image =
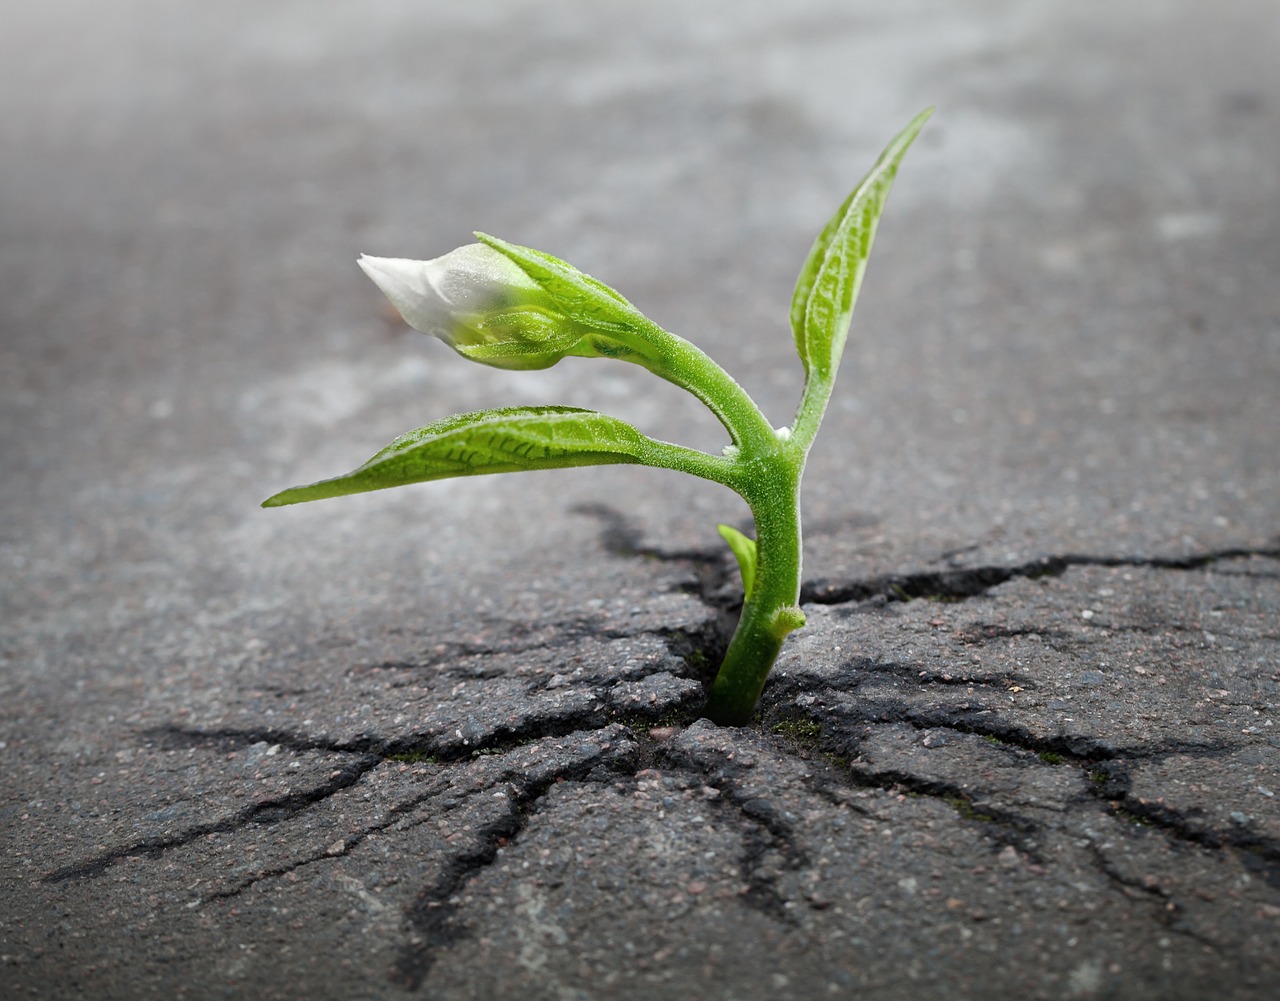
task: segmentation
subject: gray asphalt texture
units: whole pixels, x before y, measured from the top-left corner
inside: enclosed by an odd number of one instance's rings
[[[1280,995],[1280,725],[1280,13],[1270,1],[834,3],[217,2],[51,0],[6,11],[0,37],[0,828],[0,996],[7,998],[367,999],[1270,998]],[[784,425],[802,383],[785,320],[792,281],[814,234],[896,129],[929,104],[940,109],[905,162],[883,223],[838,388],[806,475],[806,629],[790,638],[752,727],[721,730],[698,716],[733,618],[737,572],[714,523],[748,524],[744,505],[716,486],[644,468],[614,467],[450,481],[277,511],[256,506],[276,489],[348,470],[399,433],[454,412],[521,403],[604,409],[659,437],[719,450],[725,435],[693,399],[630,366],[574,359],[537,374],[483,369],[403,327],[353,263],[357,254],[433,258],[483,230],[566,257],[710,352]]]

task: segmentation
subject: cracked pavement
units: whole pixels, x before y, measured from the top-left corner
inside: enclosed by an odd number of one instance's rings
[[[0,182],[0,412],[6,469],[0,507],[0,988],[4,998],[775,999],[845,997],[1262,999],[1280,992],[1280,413],[1279,22],[1258,3],[1133,2],[1099,22],[1077,4],[870,4],[542,5],[219,5],[61,0],[22,12],[0,39],[6,174]],[[434,257],[483,230],[560,253],[723,362],[780,424],[800,389],[784,318],[793,274],[817,226],[896,127],[927,103],[940,105],[891,198],[835,399],[806,474],[805,628],[789,639],[750,728],[717,728],[699,717],[705,691],[734,622],[738,573],[713,524],[746,518],[740,502],[707,484],[628,466],[454,481],[268,513],[255,504],[278,487],[348,468],[398,432],[451,412],[516,402],[606,409],[657,436],[718,450],[720,433],[698,405],[643,373],[575,360],[532,374],[482,370],[398,326],[352,264],[356,252]]]

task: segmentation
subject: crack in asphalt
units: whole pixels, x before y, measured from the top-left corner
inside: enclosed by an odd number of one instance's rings
[[[837,774],[853,788],[898,792],[939,800],[951,807],[963,821],[978,825],[997,846],[1012,845],[1035,865],[1049,863],[1030,836],[1044,832],[1046,826],[1020,813],[994,806],[955,784],[896,769],[865,770],[843,753],[819,750]],[[1085,801],[1096,801],[1108,816],[1156,829],[1172,842],[1202,849],[1214,849],[1229,845],[1247,852],[1242,864],[1280,889],[1280,862],[1275,845],[1262,839],[1223,841],[1213,835],[1191,829],[1169,808],[1158,807],[1156,812],[1138,812],[1129,804],[1128,779],[1122,759],[1103,763],[1109,774],[1105,785],[1091,780]],[[1176,922],[1183,908],[1164,888],[1128,879],[1115,868],[1095,844],[1089,842],[1090,854],[1101,873],[1122,888],[1131,899],[1149,899],[1161,908],[1153,915],[1169,930],[1216,949],[1221,944]],[[848,800],[822,781],[811,777],[804,785],[834,805],[849,805]],[[1096,775],[1097,763],[1063,754],[1051,768],[1063,763],[1091,769],[1091,778]],[[1008,743],[1022,750],[1036,751],[1044,745],[1035,741],[1023,745]],[[804,743],[794,740],[791,753],[806,757]],[[1056,826],[1056,834],[1070,835],[1069,826]],[[819,740],[812,742],[820,749],[830,743]]]
[[[1025,836],[1042,830],[1041,824],[1021,814],[985,803],[979,806],[974,795],[960,786],[940,780],[923,778],[910,772],[893,769],[871,770],[860,768],[856,762],[850,762],[846,770],[853,784],[861,788],[872,788],[884,791],[905,791],[909,794],[938,800],[950,806],[962,820],[986,827],[992,825],[1005,829],[1013,835],[1011,843],[1027,852]]]
[[[463,761],[483,753],[502,753],[532,740],[603,729],[619,716],[603,707],[598,710],[571,709],[559,716],[544,715],[531,718],[519,727],[498,727],[483,743],[456,742],[422,734],[390,739],[363,735],[347,741],[325,740],[278,728],[198,730],[168,727],[159,732],[170,746],[214,745],[234,748],[264,742],[300,751],[322,750],[361,756],[365,770],[384,759],[419,755],[444,763]],[[992,710],[966,709],[932,713],[881,699],[867,699],[849,723],[907,723],[918,728],[941,728],[979,735],[1039,753],[1054,753],[1080,766],[1118,758],[1139,759],[1178,753],[1220,753],[1230,746],[1194,743],[1118,748],[1081,736],[1038,738],[1012,723],[977,719]],[[1012,577],[1057,575],[1076,565],[1141,565],[1180,570],[1202,569],[1217,561],[1248,556],[1275,556],[1280,551],[1233,548],[1197,556],[1140,558],[1068,556],[1048,557],[1012,568],[988,568],[876,579],[870,583],[845,585],[841,593],[854,596],[885,592],[891,584],[908,593],[978,594]],[[345,774],[335,782],[244,810],[234,818],[194,827],[173,836],[147,839],[56,871],[47,880],[78,878],[95,875],[128,856],[152,857],[202,836],[264,821],[275,812],[283,818],[331,795],[360,777],[348,781]],[[898,663],[878,663],[866,660],[861,674],[894,676],[917,684],[994,687],[1014,681],[1026,688],[1028,681],[1012,673],[978,678],[941,674]],[[1268,859],[1277,854],[1276,846],[1258,839],[1207,835],[1181,824],[1169,809],[1142,807],[1144,817],[1183,838],[1212,847],[1223,844],[1263,851]],[[465,648],[465,656],[480,656],[562,646],[592,633],[585,619],[563,623],[569,631],[552,640],[528,645],[480,645]],[[663,637],[679,645],[681,659],[724,645],[724,630],[712,627],[699,634],[675,630]],[[615,533],[605,545],[622,555],[640,553],[635,533],[617,513],[602,507],[584,513],[614,519],[605,531]],[[964,797],[959,790],[917,782],[905,773],[893,781],[919,794],[955,801]],[[800,685],[790,679],[775,679],[768,694],[775,703]],[[661,555],[672,560],[712,560],[720,557],[700,552]],[[981,638],[1045,631],[985,629]],[[853,686],[824,685],[831,691],[852,691],[864,683],[861,679]],[[663,634],[640,631],[605,638]],[[836,600],[829,591],[825,600]]]
[[[372,824],[359,831],[343,837],[341,850],[326,849],[325,851],[293,860],[283,865],[262,870],[232,887],[210,893],[197,899],[195,903],[206,904],[237,897],[254,886],[266,881],[283,877],[315,863],[346,856],[370,837],[384,831],[399,821],[407,813],[439,794],[440,789],[438,783],[428,791],[398,802],[388,810],[384,821]]]
[[[498,860],[500,850],[515,844],[536,813],[540,802],[556,783],[573,780],[606,784],[618,774],[635,774],[642,766],[633,755],[626,766],[621,766],[617,759],[590,758],[556,769],[534,781],[509,772],[501,778],[509,787],[508,808],[501,816],[480,828],[475,836],[479,844],[451,858],[437,879],[421,891],[404,912],[410,931],[391,972],[392,981],[416,991],[423,983],[437,959],[438,951],[464,939],[470,932],[456,920],[463,905],[457,894],[473,879]],[[593,775],[602,765],[609,774],[605,776]]]
[[[546,623],[523,621],[503,621],[500,625],[506,629],[510,639],[486,643],[452,641],[436,645],[431,652],[420,659],[403,659],[358,666],[347,670],[347,676],[367,674],[374,670],[412,672],[430,670],[433,677],[463,676],[469,680],[504,676],[500,669],[488,671],[459,667],[458,661],[479,658],[564,649],[587,639],[610,641],[655,637],[667,643],[672,654],[684,660],[692,650],[703,651],[717,641],[722,628],[716,624],[709,624],[702,630],[671,628],[603,628],[599,618],[579,617]],[[534,632],[551,633],[549,637],[524,640],[520,637]]]
[[[1193,826],[1184,815],[1162,803],[1140,799],[1132,794],[1128,762],[1157,760],[1174,755],[1216,757],[1237,749],[1232,743],[1166,741],[1159,745],[1122,747],[1088,744],[1083,748],[1072,738],[1039,738],[1015,726],[975,726],[938,713],[898,712],[878,715],[840,713],[842,724],[906,724],[919,729],[944,729],[991,739],[1041,756],[1047,754],[1086,773],[1088,791],[1112,816],[1157,828],[1177,842],[1214,850],[1229,847],[1248,853],[1250,867],[1260,872],[1270,885],[1280,888],[1280,842],[1256,835]],[[945,783],[890,769],[868,774],[857,768],[855,761],[845,766],[859,784],[886,789],[899,787],[949,803],[963,818],[971,809],[985,820],[1028,834],[1040,828],[1035,822],[986,803],[977,808],[967,792]],[[840,758],[853,758],[859,741],[850,746],[831,747]],[[823,719],[810,713],[812,721],[822,723]]]
[[[956,602],[981,595],[1014,578],[1056,577],[1077,566],[1120,567],[1124,566],[1185,571],[1205,570],[1222,561],[1252,558],[1280,559],[1280,546],[1265,547],[1227,547],[1203,553],[1168,556],[1117,555],[1113,556],[1074,553],[1048,554],[1016,565],[995,564],[924,571],[908,574],[884,574],[860,580],[841,581],[820,578],[802,582],[800,604],[841,604],[862,602],[878,598],[889,601],[908,601],[922,598]],[[577,505],[570,512],[587,516],[601,522],[600,545],[611,555],[623,558],[641,557],[669,562],[689,562],[700,568],[702,579],[700,599],[716,609],[726,608],[726,600],[715,594],[732,575],[729,555],[718,549],[665,550],[643,543],[643,530],[622,512],[604,503]],[[1268,571],[1231,571],[1238,574],[1268,576]],[[967,550],[963,549],[951,552],[952,559]],[[730,608],[740,606],[740,600],[728,603]]]
[[[738,862],[745,889],[740,898],[748,906],[783,924],[794,927],[800,923],[790,904],[778,891],[774,869],[779,867],[771,856],[777,856],[781,868],[793,871],[805,869],[810,863],[807,854],[797,845],[793,828],[772,802],[765,798],[744,793],[736,782],[721,768],[699,762],[689,756],[662,749],[657,758],[699,776],[708,787],[721,793],[713,802],[724,812],[733,811],[743,822],[743,853]]]
[[[905,723],[917,729],[944,729],[979,736],[1041,754],[1050,753],[1083,765],[1120,758],[1131,760],[1155,760],[1177,754],[1208,756],[1232,752],[1242,746],[1234,742],[1181,741],[1171,740],[1142,745],[1114,745],[1083,735],[1037,736],[1015,722],[993,718],[999,710],[983,706],[963,706],[951,709],[930,709],[883,697],[860,696],[857,707],[824,711],[847,725]],[[794,711],[793,696],[815,693],[796,678],[781,678],[765,690],[766,711]],[[906,680],[919,680],[921,684],[939,684],[914,668],[895,665],[893,670],[866,669],[867,674],[901,675]],[[865,676],[846,684],[823,683],[826,692],[857,695],[866,682]],[[974,679],[941,682],[941,686],[956,685],[982,687],[985,682]],[[826,720],[813,710],[801,710],[806,717],[819,724]],[[1004,675],[987,679],[986,687],[998,687],[989,681],[1005,682]],[[1022,679],[1015,677],[1018,686],[1028,688]]]
[[[930,711],[888,699],[861,699],[856,710],[816,711],[796,707],[790,698],[805,687],[791,678],[767,692],[769,712],[801,713],[802,717],[819,726],[835,718],[847,733],[859,726],[904,724],[918,730],[942,729],[982,737],[997,744],[1012,746],[1041,757],[1052,754],[1057,764],[1066,764],[1087,772],[1091,795],[1105,804],[1112,814],[1126,814],[1157,827],[1179,841],[1213,849],[1228,846],[1250,852],[1272,885],[1280,887],[1280,843],[1250,833],[1203,829],[1190,824],[1184,816],[1162,803],[1138,799],[1130,791],[1129,762],[1157,761],[1174,755],[1213,758],[1236,751],[1240,745],[1229,741],[1164,741],[1153,744],[1118,746],[1076,735],[1040,737],[1013,723],[989,718],[990,710]],[[821,740],[814,746],[840,757],[858,781],[883,788],[900,786],[911,792],[949,801],[964,800],[957,810],[962,816],[971,808],[1002,824],[1026,831],[1036,830],[1036,824],[1016,814],[986,805],[976,809],[965,791],[905,772],[862,773],[854,761],[860,740],[838,744]],[[833,690],[856,692],[862,682]]]
[[[1253,557],[1280,558],[1280,548],[1231,547],[1203,554],[1180,556],[1105,556],[1082,554],[1046,555],[1021,564],[995,565],[926,571],[902,575],[888,574],[857,581],[831,581],[820,579],[804,583],[801,590],[801,604],[839,604],[861,602],[879,598],[890,601],[906,601],[922,598],[938,600],[961,600],[982,595],[996,586],[1017,578],[1031,579],[1060,576],[1074,566],[1120,567],[1125,566],[1186,571],[1202,570],[1217,562]]]
[[[952,633],[953,638],[967,647],[981,647],[999,640],[1010,640],[1024,638],[1037,640],[1050,650],[1061,653],[1078,653],[1082,644],[1088,641],[1085,636],[1054,628],[1010,627],[998,624],[981,624],[961,628]]]
[[[1128,899],[1150,903],[1155,909],[1151,915],[1157,922],[1171,932],[1187,937],[1216,951],[1222,949],[1219,942],[1181,924],[1179,919],[1184,909],[1174,896],[1157,883],[1147,883],[1127,877],[1117,869],[1097,845],[1090,843],[1088,847],[1089,853],[1099,871],[1109,880],[1118,886]]]
[[[361,734],[346,740],[335,740],[311,736],[280,728],[221,728],[206,730],[169,726],[146,732],[170,747],[212,747],[234,749],[261,743],[276,744],[298,752],[318,750],[347,754],[373,756],[380,760],[430,760],[441,765],[467,761],[482,755],[501,754],[541,739],[564,737],[573,733],[600,731],[615,723],[654,723],[673,714],[671,707],[665,704],[654,710],[642,705],[623,711],[603,703],[597,708],[568,707],[561,711],[549,710],[513,726],[500,725],[492,729],[486,738],[474,740],[466,736],[420,733],[391,738]],[[674,712],[680,719],[693,716],[682,706]]]
[[[855,738],[850,742],[828,740],[818,737],[807,743],[822,756],[843,785],[856,789],[871,789],[933,799],[950,807],[963,821],[981,826],[997,845],[1012,844],[1036,863],[1044,861],[1028,837],[1043,830],[1043,824],[1018,812],[984,802],[980,805],[972,792],[953,783],[925,777],[900,769],[870,769],[861,767],[857,759],[861,742]],[[837,794],[827,783],[812,777],[805,786],[833,804],[850,806],[848,799]],[[793,745],[786,751],[804,759],[806,742],[796,738],[784,739],[781,743]],[[940,729],[944,727],[911,726],[917,729]],[[949,728],[954,732],[968,732]]]
[[[1231,832],[1192,823],[1186,813],[1175,810],[1164,803],[1136,796],[1132,791],[1132,777],[1124,759],[1105,763],[1096,770],[1097,780],[1091,783],[1091,791],[1098,800],[1104,803],[1111,813],[1131,823],[1158,829],[1180,842],[1212,850],[1218,850],[1227,847],[1247,853],[1250,858],[1250,867],[1263,876],[1271,886],[1280,889],[1280,841],[1243,831]]]
[[[171,747],[240,748],[266,741],[298,752],[323,751],[352,756],[325,783],[248,807],[231,817],[113,849],[45,875],[45,883],[93,879],[127,858],[154,859],[207,835],[282,822],[359,783],[372,769],[389,760],[427,759],[448,767],[483,755],[508,753],[534,740],[597,733],[618,722],[619,713],[603,708],[534,715],[517,726],[498,727],[475,746],[429,733],[387,738],[374,734],[338,741],[278,728],[195,730],[172,726],[150,732]],[[1239,848],[1243,863],[1280,888],[1280,844],[1247,833],[1206,830],[1165,805],[1133,797],[1128,762],[1176,754],[1221,755],[1235,745],[1169,741],[1158,746],[1116,747],[1087,736],[1039,737],[982,709],[928,711],[883,698],[861,700],[858,711],[809,716],[820,725],[836,715],[842,725],[899,723],[976,735],[1040,755],[1047,754],[1086,773],[1089,798],[1118,819],[1147,824],[1172,841],[1208,849]],[[608,780],[591,773],[603,763],[597,758],[576,762],[535,779],[503,774],[510,791],[506,812],[476,831],[474,846],[448,859],[440,876],[421,890],[404,912],[408,930],[391,978],[411,990],[424,984],[441,950],[470,934],[459,919],[462,888],[499,859],[500,851],[518,840],[554,783],[569,780],[603,782],[639,772],[646,764],[633,756],[627,765],[607,759]],[[698,666],[715,668],[732,631],[726,601],[712,595],[725,581],[729,564],[723,554],[706,551],[664,552],[640,545],[638,532],[618,511],[596,506],[577,510],[604,521],[602,544],[613,555],[691,562],[699,566],[701,601],[722,614],[701,630],[599,630],[600,622],[584,618],[551,624],[552,638],[491,644],[447,644],[421,663],[391,662],[375,666],[392,671],[438,667],[461,659],[557,648],[588,637],[608,640],[657,635],[705,684],[712,679]],[[1280,550],[1232,548],[1196,556],[1148,557],[1049,556],[1014,566],[994,566],[875,577],[860,582],[806,582],[801,600],[820,604],[924,598],[965,600],[1015,578],[1058,576],[1075,566],[1140,566],[1180,571],[1203,570],[1220,561],[1255,556],[1280,558]],[[721,794],[716,803],[739,819],[744,847],[740,860],[745,904],[790,927],[799,924],[796,910],[775,885],[779,870],[801,870],[811,865],[792,827],[770,799],[748,794],[723,770],[659,747],[648,754],[700,775]],[[841,745],[834,771],[849,788],[900,791],[946,803],[963,822],[979,825],[996,844],[1012,844],[1035,860],[1029,836],[1043,830],[1039,821],[991,803],[954,784],[902,770],[861,770]],[[204,903],[235,898],[259,883],[350,852],[440,793],[440,784],[391,806],[381,820],[343,838],[342,846],[288,861],[202,898]],[[977,678],[923,671],[913,665],[866,661],[854,686],[823,685],[827,691],[855,691],[871,676],[890,676],[921,685],[991,687],[1029,684],[1014,672]],[[1217,949],[1218,944],[1177,924],[1178,906],[1163,890],[1126,879],[1095,847],[1092,853],[1101,873],[1130,896],[1136,893],[1157,906],[1156,916],[1172,930]],[[988,626],[960,639],[972,643],[1030,634],[1059,639],[1053,630]],[[775,678],[765,696],[774,710],[803,687],[791,679]],[[806,778],[805,788],[843,807],[851,804],[825,783]],[[624,725],[634,732],[653,722],[636,715]],[[806,758],[803,746],[783,747],[781,752]],[[680,710],[682,724],[697,714]]]
[[[288,795],[258,803],[221,820],[194,825],[174,834],[145,838],[122,847],[115,848],[46,874],[41,881],[49,883],[96,878],[121,861],[137,857],[153,859],[211,834],[234,832],[254,824],[279,823],[356,784],[371,770],[385,761],[416,757],[447,764],[514,750],[532,740],[564,736],[577,732],[600,732],[616,721],[609,720],[597,726],[564,727],[564,732],[550,732],[560,728],[539,727],[535,736],[513,735],[460,751],[449,745],[440,745],[431,739],[383,740],[368,738],[347,742],[324,740],[276,728],[196,730],[172,726],[146,732],[167,747],[235,750],[261,743],[281,746],[299,753],[318,750],[351,755],[354,759],[337,770],[327,782]],[[343,850],[348,852],[363,836]],[[319,856],[305,861],[320,861]]]
[[[132,858],[155,859],[174,849],[185,846],[207,835],[233,832],[253,824],[274,824],[293,816],[357,783],[383,759],[374,756],[360,755],[335,771],[329,780],[316,786],[249,806],[228,818],[190,827],[176,834],[144,839],[91,857],[81,862],[60,868],[45,875],[41,882],[52,883],[95,878],[120,862]]]

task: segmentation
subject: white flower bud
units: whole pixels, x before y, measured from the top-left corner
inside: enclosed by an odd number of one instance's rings
[[[505,368],[542,368],[550,365],[566,354],[586,333],[556,311],[552,300],[516,263],[494,249],[481,244],[469,244],[433,260],[421,261],[363,256],[357,261],[412,328],[439,338],[470,359]]]

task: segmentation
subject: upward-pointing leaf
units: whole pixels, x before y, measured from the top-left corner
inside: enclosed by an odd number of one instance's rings
[[[854,307],[881,213],[902,157],[932,113],[932,107],[919,114],[887,147],[871,171],[864,177],[817,237],[799,274],[791,306],[791,323],[798,352],[808,375],[815,374],[824,379],[833,378],[842,353]]]
[[[280,492],[263,503],[266,508],[450,477],[602,464],[642,462],[652,442],[631,425],[599,412],[567,407],[501,408],[452,416],[400,436],[357,469],[345,475]]]

